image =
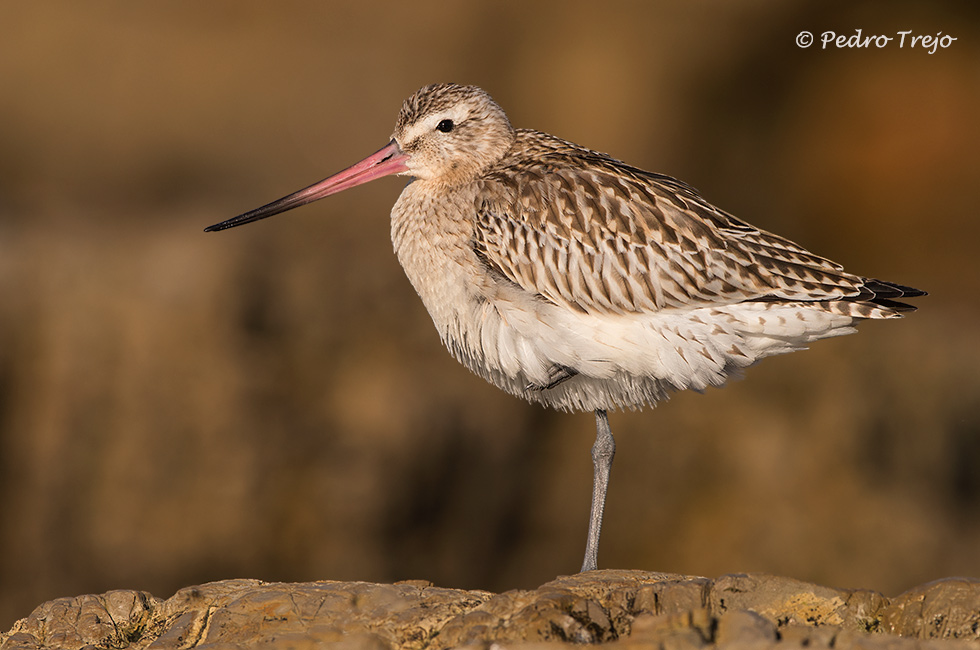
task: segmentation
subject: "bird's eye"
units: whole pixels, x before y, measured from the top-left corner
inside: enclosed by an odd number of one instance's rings
[[[449,133],[454,129],[455,125],[452,119],[443,119],[437,124],[436,129],[443,133]]]

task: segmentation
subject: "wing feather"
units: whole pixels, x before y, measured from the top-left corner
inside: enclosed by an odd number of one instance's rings
[[[688,186],[672,178],[639,170],[609,157],[536,132],[519,132],[518,151],[482,178],[477,196],[474,248],[486,264],[500,276],[545,300],[586,312],[605,313],[643,312],[760,300],[813,301],[866,300],[880,293],[883,299],[906,296],[894,285],[847,274],[839,264],[813,254],[785,238],[760,230],[709,204]]]

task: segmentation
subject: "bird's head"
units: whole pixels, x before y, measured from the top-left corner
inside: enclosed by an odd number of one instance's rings
[[[406,175],[445,186],[458,185],[472,180],[503,156],[515,139],[514,131],[503,111],[486,92],[476,87],[451,84],[437,84],[424,87],[405,101],[399,114],[392,140],[384,147],[360,162],[326,179],[266,205],[204,229],[208,231],[222,230],[269,217],[387,175]]]
[[[504,112],[485,91],[477,87],[452,84],[434,84],[422,88],[403,103],[392,138],[402,152],[408,156],[406,162],[407,174],[423,180],[449,185],[456,185],[473,180],[491,165],[499,160],[514,142],[514,130]]]

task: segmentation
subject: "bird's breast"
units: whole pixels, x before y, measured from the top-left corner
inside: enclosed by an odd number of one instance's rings
[[[392,239],[396,254],[407,276],[426,307],[443,341],[457,359],[490,382],[511,393],[522,394],[527,383],[547,383],[551,365],[546,350],[536,343],[540,338],[528,330],[526,321],[536,322],[537,299],[488,270],[473,248],[476,190],[467,188],[447,193],[433,192],[422,181],[415,181],[405,189],[392,211]]]
[[[455,191],[437,191],[423,181],[414,181],[407,186],[392,210],[392,239],[396,255],[410,281],[423,302],[444,339],[455,337],[460,327],[465,329],[473,318],[473,313],[485,300],[491,281],[483,271],[472,247],[473,225],[473,192],[465,190]]]

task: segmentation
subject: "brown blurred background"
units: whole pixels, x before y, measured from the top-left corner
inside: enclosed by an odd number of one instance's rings
[[[920,311],[903,321],[865,324],[858,335],[817,343],[812,350],[766,361],[723,390],[679,395],[652,411],[612,415],[618,446],[599,564],[703,575],[762,570],[840,587],[874,588],[892,596],[915,584],[952,575],[980,575],[980,276],[976,259],[980,233],[980,8],[975,2],[457,2],[347,3],[243,0],[160,2],[93,0],[0,5],[0,630],[47,598],[131,587],[166,597],[183,585],[236,576],[289,581],[429,579],[442,586],[493,589],[532,587],[580,566],[591,483],[592,415],[552,413],[500,393],[451,360],[391,252],[387,215],[404,181],[391,178],[245,229],[205,235],[201,228],[283,195],[356,161],[387,142],[400,102],[422,84],[447,80],[482,85],[505,107],[515,125],[542,129],[693,184],[710,200],[757,225],[778,232],[859,272],[927,289]],[[853,33],[949,35],[958,38],[948,50],[797,48],[799,31]]]

